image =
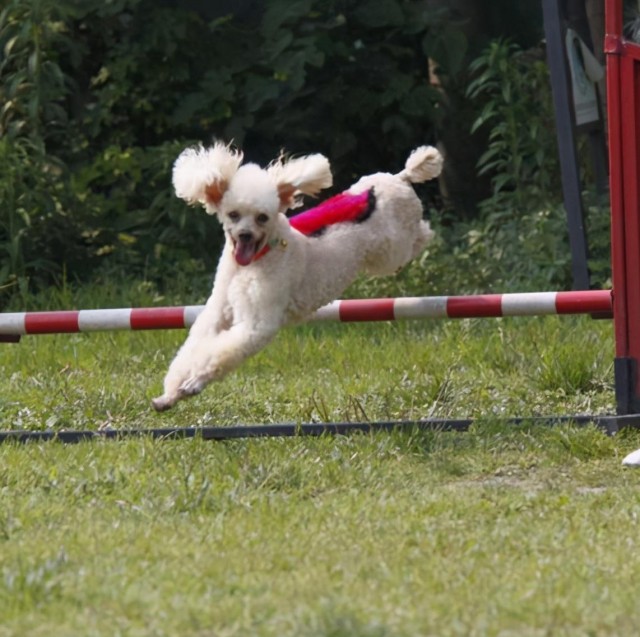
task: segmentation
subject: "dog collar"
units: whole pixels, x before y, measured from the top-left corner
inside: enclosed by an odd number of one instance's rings
[[[329,226],[344,222],[359,223],[365,221],[372,213],[375,207],[376,201],[374,189],[372,188],[361,193],[353,194],[346,192],[337,195],[317,206],[294,216],[289,219],[290,226],[307,236],[316,236],[320,234]],[[277,238],[268,242],[254,257],[252,262],[257,261],[268,253],[272,248],[279,247],[284,249],[288,246],[286,240]]]
[[[264,256],[272,249],[278,247],[286,249],[288,245],[287,241],[284,239],[274,238],[265,244],[257,254],[253,257],[252,262],[254,262],[258,260]]]

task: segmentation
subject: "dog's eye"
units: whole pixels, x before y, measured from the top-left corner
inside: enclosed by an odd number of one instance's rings
[[[256,221],[260,224],[264,224],[268,222],[270,217],[266,214],[262,213],[258,215],[257,214]]]
[[[232,221],[238,221],[240,218],[240,213],[237,211],[230,211],[228,214],[228,218]]]

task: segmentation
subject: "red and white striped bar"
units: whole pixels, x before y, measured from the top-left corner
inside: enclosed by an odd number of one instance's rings
[[[133,330],[173,329],[189,327],[205,306],[105,309],[11,313],[0,313],[0,336],[15,336],[40,334],[91,332],[98,331]]]
[[[591,290],[589,291],[520,293],[459,296],[424,297],[406,297],[383,299],[372,299],[335,301],[317,311],[313,320],[329,320],[346,322],[361,321],[377,321],[434,318],[488,318],[493,317],[583,314],[612,315],[612,292],[608,290]]]
[[[315,321],[330,321],[353,322],[402,320],[433,318],[477,318],[523,316],[581,314],[612,315],[612,292],[607,290],[565,292],[546,292],[465,296],[409,297],[336,301],[319,309],[311,319]],[[143,330],[189,328],[204,306],[173,307],[8,313],[0,313],[0,340],[13,340],[21,335],[124,330]]]

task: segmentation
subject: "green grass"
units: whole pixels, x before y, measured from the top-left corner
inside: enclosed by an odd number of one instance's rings
[[[0,636],[324,636],[636,635],[640,619],[636,590],[640,561],[636,547],[640,528],[640,474],[620,467],[620,458],[640,444],[635,431],[609,437],[593,427],[508,426],[498,422],[501,416],[614,412],[612,323],[581,317],[555,318],[309,327],[285,330],[269,348],[220,385],[160,416],[149,409],[149,399],[158,393],[166,366],[184,336],[183,332],[125,333],[31,337],[0,349],[0,416],[3,429],[80,429],[393,419],[476,416],[479,422],[467,433],[405,431],[341,437],[247,440],[229,442],[128,440],[62,444],[0,445]]]
[[[20,345],[3,345],[0,354],[0,370],[8,380],[0,393],[0,414],[5,428],[93,429],[102,426],[157,426],[169,423],[184,425],[397,419],[464,416],[544,415],[558,413],[604,413],[613,411],[611,324],[586,318],[550,317],[433,323],[311,326],[286,330],[268,348],[219,385],[211,386],[200,396],[161,416],[149,411],[149,399],[160,392],[165,369],[184,337],[184,332],[83,334],[24,337]]]

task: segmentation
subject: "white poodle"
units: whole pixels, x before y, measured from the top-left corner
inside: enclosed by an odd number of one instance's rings
[[[283,326],[304,321],[320,307],[336,299],[361,272],[377,275],[393,274],[421,252],[432,234],[428,223],[423,220],[423,208],[411,185],[439,176],[443,159],[435,147],[419,147],[410,155],[403,171],[397,174],[379,173],[361,178],[350,190],[307,212],[288,219],[284,212],[299,205],[302,195],[314,195],[333,184],[328,159],[318,154],[292,159],[280,158],[265,169],[251,163],[242,165],[242,154],[219,142],[211,148],[188,148],[178,158],[173,169],[173,182],[177,196],[192,204],[200,203],[221,221],[226,239],[210,298],[169,368],[164,383],[164,393],[151,402],[157,411],[169,409],[180,399],[200,393],[210,381],[218,381],[248,358],[263,349]]]

